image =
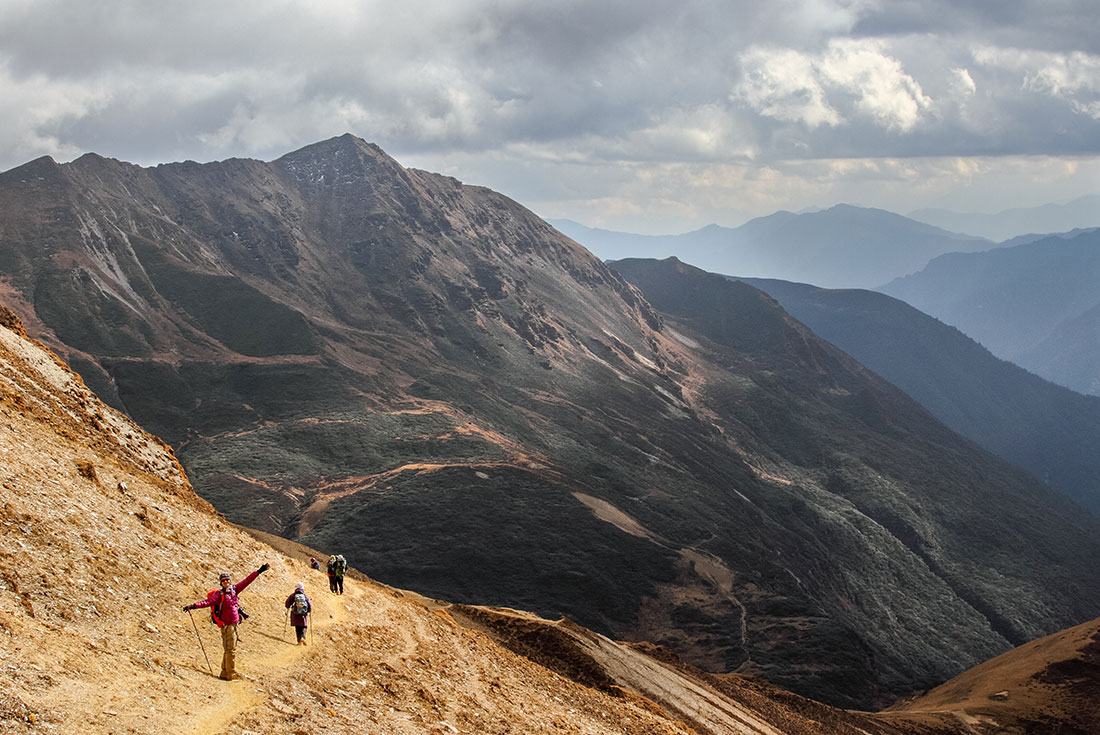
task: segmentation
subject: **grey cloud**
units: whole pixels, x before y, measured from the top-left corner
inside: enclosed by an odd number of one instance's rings
[[[141,163],[247,155],[265,159],[346,130],[376,142],[391,152],[436,169],[459,161],[498,181],[523,187],[541,199],[595,198],[594,185],[607,187],[609,200],[625,201],[627,191],[640,192],[645,172],[673,166],[687,183],[686,166],[743,178],[804,159],[1012,155],[1098,155],[1099,75],[1093,72],[1096,19],[1085,3],[834,0],[777,0],[773,3],[645,0],[442,0],[227,3],[210,0],[163,4],[124,0],[83,3],[42,0],[0,4],[0,114],[12,132],[0,137],[0,169],[47,152],[62,158],[87,150]],[[803,67],[770,63],[786,54]],[[556,157],[572,162],[564,166],[544,165]]]
[[[912,34],[930,34],[972,39],[980,38],[1003,46],[1052,50],[1076,49],[1100,54],[1100,15],[1094,0],[890,0],[868,8],[852,28],[853,34],[873,37]]]

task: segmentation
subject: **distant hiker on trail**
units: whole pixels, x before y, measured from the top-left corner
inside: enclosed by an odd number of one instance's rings
[[[344,578],[347,568],[347,563],[342,554],[331,556],[327,566],[327,571],[330,583],[330,591],[337,594],[343,595],[343,584]]]
[[[310,557],[310,563],[311,569],[316,570],[320,570],[320,565],[318,560],[314,557]]]
[[[306,630],[311,609],[311,601],[305,593],[303,582],[298,582],[293,593],[286,599],[285,606],[289,611],[291,625],[295,628],[297,639],[297,645],[306,645]]]
[[[214,619],[221,629],[223,648],[222,670],[219,678],[226,680],[237,680],[243,678],[235,671],[235,649],[238,638],[237,627],[241,620],[240,607],[238,595],[262,573],[270,568],[269,563],[264,563],[255,571],[236,584],[231,584],[231,578],[228,572],[222,572],[219,576],[220,589],[213,592],[204,600],[184,607],[185,611],[213,606]]]

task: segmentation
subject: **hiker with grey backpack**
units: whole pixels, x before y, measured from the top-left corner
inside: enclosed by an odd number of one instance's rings
[[[297,645],[306,645],[306,632],[312,608],[310,599],[304,590],[303,582],[298,582],[293,593],[286,599],[285,606],[289,610],[290,621],[296,632]]]

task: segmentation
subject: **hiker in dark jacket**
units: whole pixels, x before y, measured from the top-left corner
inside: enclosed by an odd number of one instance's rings
[[[331,559],[328,565],[328,572],[330,583],[330,590],[336,594],[343,595],[343,590],[344,576],[347,569],[347,563],[343,555],[335,555]]]
[[[297,640],[297,645],[306,645],[306,631],[311,610],[311,601],[304,591],[304,586],[303,582],[298,582],[293,593],[286,599],[285,605],[290,611],[290,621],[296,632]]]
[[[236,584],[231,584],[231,578],[228,572],[222,572],[219,576],[220,589],[215,591],[203,601],[183,607],[185,611],[214,606],[214,619],[221,629],[223,646],[223,657],[220,678],[229,681],[243,678],[235,671],[235,650],[237,639],[237,627],[241,620],[240,606],[238,595],[262,573],[270,568],[269,563],[265,563]]]

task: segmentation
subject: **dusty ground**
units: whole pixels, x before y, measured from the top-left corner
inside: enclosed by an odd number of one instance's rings
[[[574,683],[500,647],[483,633],[467,630],[408,596],[350,578],[343,598],[328,594],[324,575],[229,525],[194,495],[167,449],[94,399],[74,375],[11,331],[0,327],[0,535],[0,732],[115,733],[538,733],[688,733],[688,729],[656,711]],[[223,568],[240,578],[267,560],[273,567],[241,594],[252,618],[242,625],[238,669],[249,678],[228,684],[211,675],[185,604],[203,598]],[[297,647],[285,627],[283,601],[301,579],[317,605],[310,646]],[[221,641],[206,615],[196,610],[194,620],[216,675]]]
[[[873,715],[834,710],[745,677],[716,677],[700,674],[657,649],[619,644],[565,621],[550,622],[522,612],[451,606],[379,585],[359,574],[350,575],[344,597],[329,594],[325,575],[308,569],[309,548],[230,525],[194,494],[167,447],[95,399],[68,369],[12,329],[0,328],[0,733],[170,733],[396,735],[419,733],[582,733],[738,735],[1067,733],[1077,735],[1100,732],[1094,721],[1100,642],[1095,623],[1034,644],[1015,659],[1008,653],[895,712]],[[251,619],[242,625],[238,668],[248,678],[232,683],[216,679],[221,641],[204,610],[188,616],[181,607],[204,597],[223,568],[239,579],[265,561],[273,567],[241,594]],[[282,603],[300,579],[316,604],[309,646],[294,646]],[[0,309],[0,323],[19,328]],[[990,699],[1003,687],[1007,698]]]

